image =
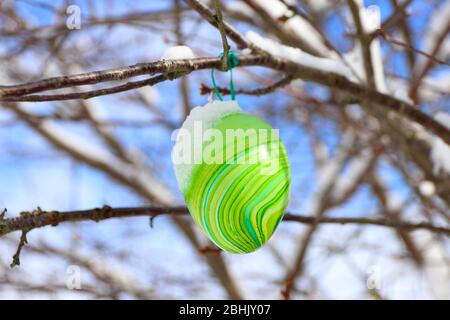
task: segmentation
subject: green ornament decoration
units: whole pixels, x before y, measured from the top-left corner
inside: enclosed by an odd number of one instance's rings
[[[273,234],[282,218],[288,203],[290,186],[290,166],[286,150],[277,133],[270,125],[258,118],[243,111],[235,101],[213,101],[202,107],[197,107],[193,109],[178,132],[172,155],[177,181],[191,215],[198,226],[218,247],[232,253],[249,253],[263,246]]]

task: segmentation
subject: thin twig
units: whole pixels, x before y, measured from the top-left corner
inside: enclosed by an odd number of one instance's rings
[[[391,4],[393,5],[394,9],[394,16],[396,12],[400,14],[398,19],[394,19],[406,43],[409,47],[413,47],[413,42],[411,30],[408,19],[408,15],[405,11],[405,4],[408,5],[408,2],[413,2],[408,0],[403,2],[399,5],[399,0],[391,0]],[[408,63],[409,69],[409,73],[410,77],[414,70],[416,63],[416,58],[413,51],[407,50],[405,53]],[[382,23],[379,29],[386,30]]]
[[[23,101],[32,102],[55,101],[71,100],[76,99],[89,99],[95,97],[118,93],[127,91],[139,88],[146,86],[152,86],[156,84],[164,81],[168,79],[166,75],[158,75],[151,78],[143,80],[131,82],[121,85],[108,88],[101,89],[82,92],[69,93],[65,94],[43,95],[27,95],[15,97],[4,97],[1,101],[12,102],[25,102]],[[185,76],[185,73],[181,75]]]
[[[381,23],[381,29],[386,29],[390,27],[392,23],[393,23],[397,20],[400,15],[404,15],[407,8],[412,2],[412,0],[406,0],[403,2],[395,8],[394,12]]]
[[[20,255],[23,247],[28,243],[27,236],[28,230],[22,230],[22,232],[18,246],[16,252],[13,257],[12,262],[10,265],[11,268],[13,268],[20,265]]]
[[[228,68],[228,55],[230,48],[229,44],[228,43],[224,25],[222,13],[220,0],[214,0],[216,14],[214,16],[217,21],[218,30],[219,30],[223,47],[222,64],[222,70],[227,72]]]
[[[419,100],[419,89],[423,80],[428,73],[435,65],[434,60],[428,59],[423,67],[415,74],[409,90],[409,95],[413,101],[417,103]],[[432,57],[438,55],[447,37],[450,32],[450,20],[447,20],[446,26],[441,30],[440,30],[435,42],[429,53]]]
[[[223,26],[224,30],[230,39],[233,40],[236,45],[241,49],[246,48],[250,48],[254,53],[258,53],[261,51],[250,42],[237,30],[235,28],[225,21],[223,21]],[[217,28],[218,28],[217,20],[214,17],[214,13],[204,4],[200,1],[196,0],[185,0],[188,4],[191,7],[195,10],[205,19],[212,25]]]
[[[394,38],[385,33],[383,29],[377,29],[374,33],[375,35],[379,35],[380,36],[385,40],[399,46],[406,48],[406,49],[416,53],[422,55],[427,58],[438,64],[441,64],[450,66],[450,63],[449,63],[438,58],[428,53],[414,47],[408,44]]]
[[[253,95],[258,96],[271,93],[287,85],[292,82],[295,78],[291,76],[286,76],[278,81],[268,86],[249,90],[243,89],[236,90],[236,94]],[[206,95],[214,91],[214,89],[202,83],[200,89],[200,95]],[[223,95],[227,95],[230,94],[230,89],[223,87],[218,87],[219,92]]]

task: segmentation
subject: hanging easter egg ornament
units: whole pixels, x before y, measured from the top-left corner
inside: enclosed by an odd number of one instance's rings
[[[288,203],[290,184],[290,166],[286,151],[276,131],[270,125],[258,118],[243,111],[236,101],[212,101],[205,105],[194,108],[178,131],[172,157],[177,181],[191,215],[198,226],[218,247],[232,253],[249,253],[263,246],[272,235],[282,218]]]

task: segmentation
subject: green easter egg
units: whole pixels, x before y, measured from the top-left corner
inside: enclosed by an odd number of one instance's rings
[[[215,101],[200,109],[207,114],[199,117],[198,111],[190,120],[190,134],[195,133],[192,126],[192,121],[196,121],[204,127],[196,131],[204,133],[200,145],[194,153],[198,158],[190,164],[175,164],[177,179],[190,213],[201,230],[221,249],[234,253],[249,253],[264,245],[272,235],[282,218],[288,203],[290,184],[290,166],[286,151],[277,133],[270,125],[258,118],[242,111],[234,101],[223,102]],[[190,143],[184,143],[194,149],[199,137],[191,137]],[[178,139],[175,151],[179,152],[180,146]],[[201,150],[201,160],[198,154]]]

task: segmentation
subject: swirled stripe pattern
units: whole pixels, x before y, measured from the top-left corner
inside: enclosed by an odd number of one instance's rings
[[[237,113],[223,118],[215,127],[223,132],[227,129],[256,129],[257,139],[249,139],[239,144],[236,140],[223,142],[221,158],[225,160],[218,163],[202,163],[194,168],[189,186],[184,194],[189,210],[195,221],[203,231],[218,247],[233,253],[249,253],[264,245],[274,232],[282,217],[288,203],[290,182],[290,170],[289,161],[284,147],[277,135],[268,135],[268,139],[261,139],[258,129],[267,129],[271,134],[273,130],[269,125],[258,118],[244,113]],[[233,143],[233,153],[226,153],[226,147]]]

